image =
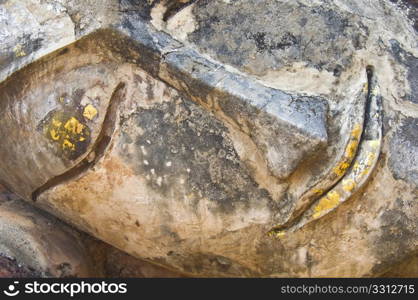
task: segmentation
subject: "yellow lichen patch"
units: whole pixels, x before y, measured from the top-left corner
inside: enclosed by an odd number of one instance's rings
[[[93,105],[89,104],[84,108],[83,115],[86,119],[91,120],[96,116],[98,112],[96,108]]]
[[[23,50],[22,45],[19,44],[15,46],[13,50],[14,52],[16,57],[21,57],[26,55],[25,51]]]
[[[359,139],[361,135],[362,131],[362,126],[360,124],[356,124],[351,132],[351,136],[356,139]]]
[[[356,185],[354,180],[352,179],[345,179],[344,181],[343,179],[342,186],[344,191],[348,192],[352,192],[354,189]]]
[[[373,96],[377,96],[378,95],[380,91],[378,86],[376,85],[371,92],[371,93]]]
[[[339,203],[340,197],[339,193],[335,191],[331,191],[324,197],[320,200],[318,204],[314,209],[314,213],[313,218],[317,218],[321,216],[324,211],[328,211],[336,207]]]
[[[362,172],[359,174],[362,176],[366,176],[369,172],[370,169],[367,165]]]
[[[58,153],[70,159],[74,159],[76,158],[86,151],[90,138],[90,132],[89,128],[78,120],[76,116],[63,112],[53,112],[44,123],[44,132],[47,138],[55,143],[58,147]]]
[[[75,150],[75,145],[68,140],[66,139],[65,138],[62,145],[63,149],[66,149]]]
[[[368,91],[368,83],[365,83],[363,86],[363,93],[367,93]]]
[[[367,158],[367,166],[371,166],[376,157],[376,154],[372,152],[369,152]]]
[[[353,158],[356,152],[358,144],[358,140],[352,140],[348,145],[345,153],[346,157],[351,158],[349,159]]]
[[[68,132],[74,134],[79,134],[83,131],[84,127],[84,125],[79,122],[75,117],[71,117],[65,124],[64,127],[67,131]]]
[[[322,189],[314,189],[313,192],[314,194],[319,196],[323,194],[324,192],[324,190]]]
[[[339,165],[334,168],[334,173],[338,175],[338,176],[342,176],[348,168],[349,167],[349,163],[345,162],[341,162]]]
[[[377,149],[380,145],[380,141],[378,140],[371,140],[373,141],[369,141],[369,145],[374,149]]]
[[[368,152],[366,160],[364,163],[364,169],[361,173],[362,176],[364,176],[368,174],[376,158],[376,154],[373,152]]]
[[[62,123],[63,122],[61,122],[58,120],[54,118],[53,120],[52,118],[52,125],[56,127],[60,127]]]
[[[60,136],[59,135],[55,129],[51,129],[50,131],[50,135],[52,139],[56,141],[59,140]]]
[[[340,196],[338,192],[336,191],[332,191],[330,192],[329,192],[327,196],[331,201],[337,205],[340,199]]]
[[[285,236],[287,234],[283,231],[279,231],[275,233],[275,235],[277,238],[281,238]]]
[[[285,236],[286,234],[285,232],[281,230],[280,231],[274,230],[272,230],[268,232],[268,236],[270,237],[281,238]]]

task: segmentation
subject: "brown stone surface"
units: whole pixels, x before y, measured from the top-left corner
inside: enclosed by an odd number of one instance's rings
[[[413,28],[414,1],[323,0],[310,1],[236,0],[165,1],[105,0],[94,6],[91,1],[52,0],[48,2],[1,0],[0,21],[4,41],[0,46],[0,137],[0,180],[24,199],[77,228],[135,257],[190,276],[365,277],[412,274],[414,268],[400,268],[414,261],[418,245],[418,167],[418,58],[417,31]],[[86,243],[86,247],[99,254],[89,256],[101,262],[100,273],[121,276],[140,276],[163,275],[131,260],[129,256]],[[14,201],[4,201],[0,213],[5,214]]]
[[[0,251],[0,277],[8,278],[13,277],[19,278],[38,277],[99,277],[122,278],[134,277],[149,278],[165,278],[184,277],[179,274],[138,259],[127,254],[82,232],[78,232],[72,228],[69,230],[76,233],[77,237],[82,244],[85,250],[83,260],[90,263],[88,273],[79,273],[73,269],[71,264],[64,260],[58,272],[51,273],[38,265],[38,261],[39,257],[34,257],[30,259],[26,259],[26,265],[22,263],[22,255],[17,253],[9,252],[10,257],[6,257]],[[22,214],[17,218],[22,218],[23,214],[27,216],[29,211],[31,216],[40,219],[46,218],[51,226],[53,226],[52,233],[55,237],[50,238],[41,247],[33,245],[38,248],[36,255],[43,256],[45,251],[49,252],[49,259],[53,259],[51,251],[56,251],[57,247],[65,246],[65,251],[64,255],[71,255],[71,249],[68,244],[72,242],[67,239],[58,238],[64,225],[53,217],[46,214],[40,215],[36,209],[22,203],[14,194],[7,191],[4,187],[0,185],[0,218],[4,216],[4,206],[10,206],[11,202],[19,203],[22,207],[18,210],[14,210],[15,214]],[[36,243],[36,238],[44,234],[45,228],[41,226],[38,220],[36,229],[31,229],[30,233],[27,227],[24,232],[16,233],[23,235],[29,233],[26,243]],[[5,240],[4,234],[0,239],[0,250]],[[51,236],[51,227],[47,229]],[[53,262],[46,262],[50,267]],[[13,257],[14,253],[17,257]]]

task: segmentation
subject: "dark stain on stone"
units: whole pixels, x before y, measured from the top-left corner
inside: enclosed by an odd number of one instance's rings
[[[199,0],[184,0],[180,1],[176,0],[165,0],[166,11],[164,13],[163,17],[163,21],[167,21],[182,10],[188,6],[194,3]]]
[[[245,71],[260,75],[269,70],[276,69],[302,61],[306,62],[308,66],[333,72],[338,65],[344,70],[351,62],[353,54],[356,50],[364,48],[368,35],[368,29],[361,21],[360,17],[332,7],[317,5],[310,7],[291,2],[279,2],[264,0],[249,0],[226,3],[220,0],[206,1],[197,1],[193,9],[194,15],[198,24],[198,29],[188,35],[189,40],[198,46],[202,52],[207,53],[223,63],[231,64]]]
[[[17,262],[15,259],[7,257],[1,254],[0,255],[0,278],[38,278],[42,276],[42,274],[41,273],[36,271],[32,268],[25,266]]]
[[[389,0],[389,1],[398,5],[398,7],[404,11],[407,11],[407,15],[413,24],[414,29],[418,32],[418,0]]]
[[[403,120],[401,126],[395,131],[393,136],[391,139],[390,144],[389,167],[395,179],[401,179],[414,185],[417,190],[418,188],[418,119],[416,118],[408,117]]]
[[[169,229],[171,228],[166,225],[161,225],[160,228],[161,233],[165,236],[167,236],[171,237],[174,242],[175,243],[179,244],[180,243],[183,241],[177,233]]]
[[[136,14],[144,20],[148,22],[151,18],[151,10],[159,0],[143,1],[145,0],[119,0],[119,11],[124,12],[132,12]]]
[[[70,49],[69,51],[69,48],[64,48],[60,50],[57,55],[58,56],[64,55],[69,53]]]
[[[38,129],[42,131],[47,139],[50,140],[53,145],[58,156],[70,160],[75,160],[86,152],[91,140],[91,132],[89,127],[84,123],[81,111],[67,111],[69,110],[59,111],[55,110],[48,113],[46,117],[42,120]],[[80,128],[78,131],[77,127]]]
[[[411,220],[401,209],[390,209],[385,211],[380,218],[381,224],[380,228],[381,230],[376,240],[373,244],[375,245],[375,252],[381,263],[378,263],[373,267],[372,274],[380,274],[392,266],[397,264],[404,260],[411,252],[413,248],[413,241],[417,241],[418,233],[415,220]]]
[[[147,80],[146,90],[147,98],[150,102],[153,98],[154,99],[153,85],[152,84],[148,78],[147,76],[146,80]]]
[[[411,94],[407,95],[405,99],[414,103],[418,104],[418,58],[403,49],[397,40],[390,40],[391,48],[391,52],[395,59],[407,69],[407,78],[411,90]]]
[[[35,38],[30,35],[26,34],[20,38],[20,42],[23,46],[22,47],[22,51],[26,54],[23,56],[25,56],[38,50],[42,47],[43,38],[37,37]]]
[[[80,88],[73,90],[72,97],[73,101],[77,101],[75,102],[80,103],[81,99],[83,96],[85,92],[85,90],[83,89],[78,89]]]
[[[143,81],[142,77],[140,75],[134,74],[133,77],[134,75],[134,80],[137,82],[142,83]]]
[[[37,128],[38,131],[42,132],[54,147],[57,155],[68,160],[75,160],[85,153],[91,141],[91,130],[87,125],[83,113],[83,108],[80,103],[86,90],[78,88],[71,93],[71,96],[66,93],[61,94],[56,101],[60,106],[60,108],[50,111],[40,123]]]
[[[271,53],[272,53],[273,50],[283,50],[289,47],[294,46],[298,43],[298,40],[292,33],[288,32],[284,34],[278,42],[274,42],[266,39],[267,32],[257,32],[253,34],[249,32],[246,36],[249,40],[254,40],[258,52],[262,52],[267,51]]]
[[[65,262],[63,263],[62,263],[57,266],[57,270],[59,274],[58,277],[61,278],[71,278],[75,277],[75,274],[73,273],[73,269],[70,263]]]
[[[250,176],[247,169],[240,161],[231,141],[227,136],[228,129],[206,111],[192,102],[176,98],[169,102],[157,104],[152,108],[141,109],[128,120],[122,122],[122,135],[126,135],[136,143],[135,151],[129,156],[123,155],[131,165],[135,166],[136,172],[147,179],[147,185],[165,197],[176,198],[173,193],[183,190],[180,186],[185,185],[184,190],[190,192],[191,204],[195,209],[202,198],[208,199],[217,204],[212,210],[216,210],[222,213],[233,213],[238,205],[241,208],[247,208],[250,204],[270,202],[271,200],[267,191],[260,189]],[[134,128],[139,126],[141,134],[135,133]],[[182,194],[178,198],[184,198]]]

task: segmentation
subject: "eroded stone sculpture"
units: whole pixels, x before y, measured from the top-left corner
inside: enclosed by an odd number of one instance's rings
[[[417,223],[418,167],[417,32],[413,25],[414,7],[391,1],[273,1],[237,0],[157,1],[111,0],[98,2],[57,0],[43,1],[6,0],[0,3],[0,159],[0,181],[22,198],[82,230],[134,256],[191,276],[381,276],[401,262],[416,256],[418,238]]]

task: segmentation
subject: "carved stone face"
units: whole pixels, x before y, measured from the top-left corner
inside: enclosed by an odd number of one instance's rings
[[[0,35],[4,41],[0,46],[0,138],[0,180],[23,198],[73,224],[77,227],[133,255],[189,274],[211,276],[374,276],[384,274],[394,263],[404,260],[417,249],[418,133],[417,85],[418,61],[416,31],[398,7],[388,1],[370,6],[369,1],[243,1],[103,1],[98,5],[83,1],[53,1],[37,5],[10,0],[0,3]]]

